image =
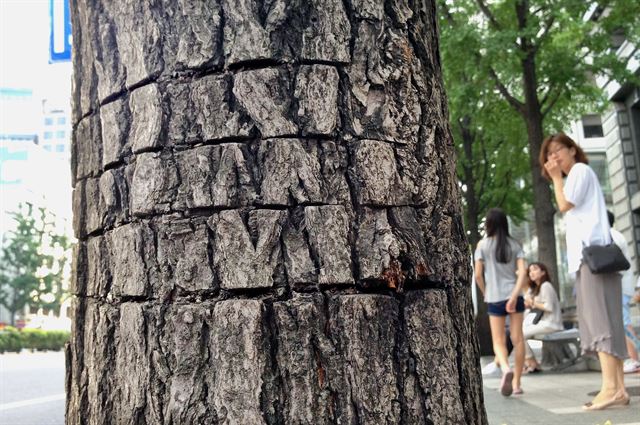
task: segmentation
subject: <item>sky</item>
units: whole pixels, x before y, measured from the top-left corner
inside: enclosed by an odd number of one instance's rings
[[[48,64],[49,50],[49,0],[0,0],[0,86],[18,88],[31,88],[36,96],[45,98],[68,99],[71,87],[71,63],[53,64]]]
[[[42,99],[48,99],[50,105],[69,105],[70,101],[72,67],[70,62],[49,65],[49,0],[0,0],[0,87],[5,88],[30,90],[33,94],[33,102],[18,108],[14,102],[8,107],[0,101],[0,133],[13,134],[39,133],[42,129]],[[36,201],[44,196],[49,209],[70,220],[71,214],[71,188],[69,163],[55,158],[39,146],[9,141],[0,141],[0,147],[7,153],[27,156],[29,161],[4,161],[3,175],[14,175],[23,182],[18,185],[1,185],[0,211],[13,210],[19,201]],[[11,225],[4,214],[0,214],[0,235]]]

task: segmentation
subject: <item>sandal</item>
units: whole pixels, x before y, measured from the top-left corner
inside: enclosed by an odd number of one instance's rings
[[[513,376],[513,372],[511,371],[507,371],[509,372],[504,373],[502,377],[500,387],[500,391],[503,396],[507,397],[511,395],[513,391],[512,382]]]
[[[582,408],[585,411],[591,411],[602,410],[606,409],[610,407],[619,406],[625,406],[629,405],[630,401],[630,397],[626,394],[619,398],[615,397],[607,401],[601,403],[597,403],[589,402],[585,403]]]
[[[523,371],[523,374],[533,374],[543,372],[541,371],[543,370],[536,366],[537,367],[526,366]]]

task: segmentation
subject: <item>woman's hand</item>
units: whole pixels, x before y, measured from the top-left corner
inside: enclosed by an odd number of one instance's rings
[[[511,296],[507,302],[506,307],[506,311],[509,313],[514,313],[516,312],[517,296]]]
[[[560,167],[559,162],[558,160],[557,160],[550,159],[545,162],[544,166],[547,172],[551,178],[553,181],[553,179],[562,178],[562,171]]]
[[[532,308],[533,306],[533,298],[527,295],[526,295],[524,299],[525,307],[528,308]]]
[[[563,189],[563,184],[562,171],[557,160],[549,159],[544,165],[546,170],[553,182],[554,192],[555,197],[558,208],[561,213],[565,213],[574,207],[574,205],[566,200]]]

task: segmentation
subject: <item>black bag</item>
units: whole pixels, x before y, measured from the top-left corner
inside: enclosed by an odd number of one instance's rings
[[[536,308],[532,308],[530,311],[530,315],[531,313],[535,313],[535,317],[533,319],[532,324],[538,324],[542,317],[544,313],[544,310]]]
[[[612,243],[604,246],[597,245],[585,246],[582,251],[583,261],[586,263],[593,274],[602,274],[618,272],[626,270],[630,268],[630,264],[617,244]]]

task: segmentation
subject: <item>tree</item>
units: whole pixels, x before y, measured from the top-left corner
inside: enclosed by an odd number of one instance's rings
[[[434,2],[372,2],[314,1],[292,3],[248,0],[212,2],[101,2],[73,1],[74,121],[73,156],[75,230],[80,242],[74,257],[73,289],[75,297],[72,339],[68,348],[66,423],[307,423],[486,423],[471,303],[469,253],[462,226],[460,200],[439,59]]]
[[[64,269],[69,253],[70,245],[69,238],[55,229],[55,217],[43,207],[36,208],[31,203],[19,204],[18,210],[10,214],[15,222],[15,230],[10,231],[3,237],[2,252],[0,259],[0,302],[11,314],[11,326],[15,325],[15,314],[27,307],[36,308],[59,309],[66,294],[64,286]]]
[[[474,247],[480,239],[481,223],[488,209],[494,207],[500,207],[511,217],[518,222],[524,219],[528,208],[532,202],[526,131],[519,116],[513,112],[502,98],[486,75],[479,71],[475,62],[469,60],[479,48],[474,37],[469,37],[470,33],[459,26],[445,6],[439,15],[442,30],[441,47],[444,79],[449,101],[453,137],[456,142],[458,176],[462,185],[465,222],[470,245]]]
[[[601,9],[596,9],[597,21],[585,19],[589,11],[596,7],[594,3],[569,0],[560,1],[538,0],[516,0],[493,2],[482,0],[461,0],[454,3],[442,1],[441,5],[447,16],[446,24],[450,25],[466,39],[468,48],[474,48],[469,57],[476,80],[488,80],[526,127],[538,247],[538,259],[550,267],[554,282],[558,282],[553,218],[555,211],[548,182],[541,176],[538,158],[544,134],[566,128],[569,122],[589,110],[594,111],[603,97],[593,82],[593,75],[621,76],[627,63],[621,63],[611,48],[611,36],[616,32],[623,32],[633,41],[638,41],[638,18],[640,5],[635,1],[619,0],[606,2],[606,13]]]
[[[439,13],[444,80],[449,100],[453,137],[456,142],[458,176],[462,185],[465,226],[472,252],[481,238],[482,224],[488,208],[500,207],[517,222],[523,220],[532,202],[526,131],[521,119],[509,106],[495,89],[493,82],[477,66],[477,62],[468,58],[474,58],[480,48],[472,31],[466,30],[467,22],[458,23],[444,4]],[[481,355],[492,355],[493,351],[489,320],[485,303],[479,302],[475,319]],[[476,288],[477,299],[482,300],[483,294]]]

